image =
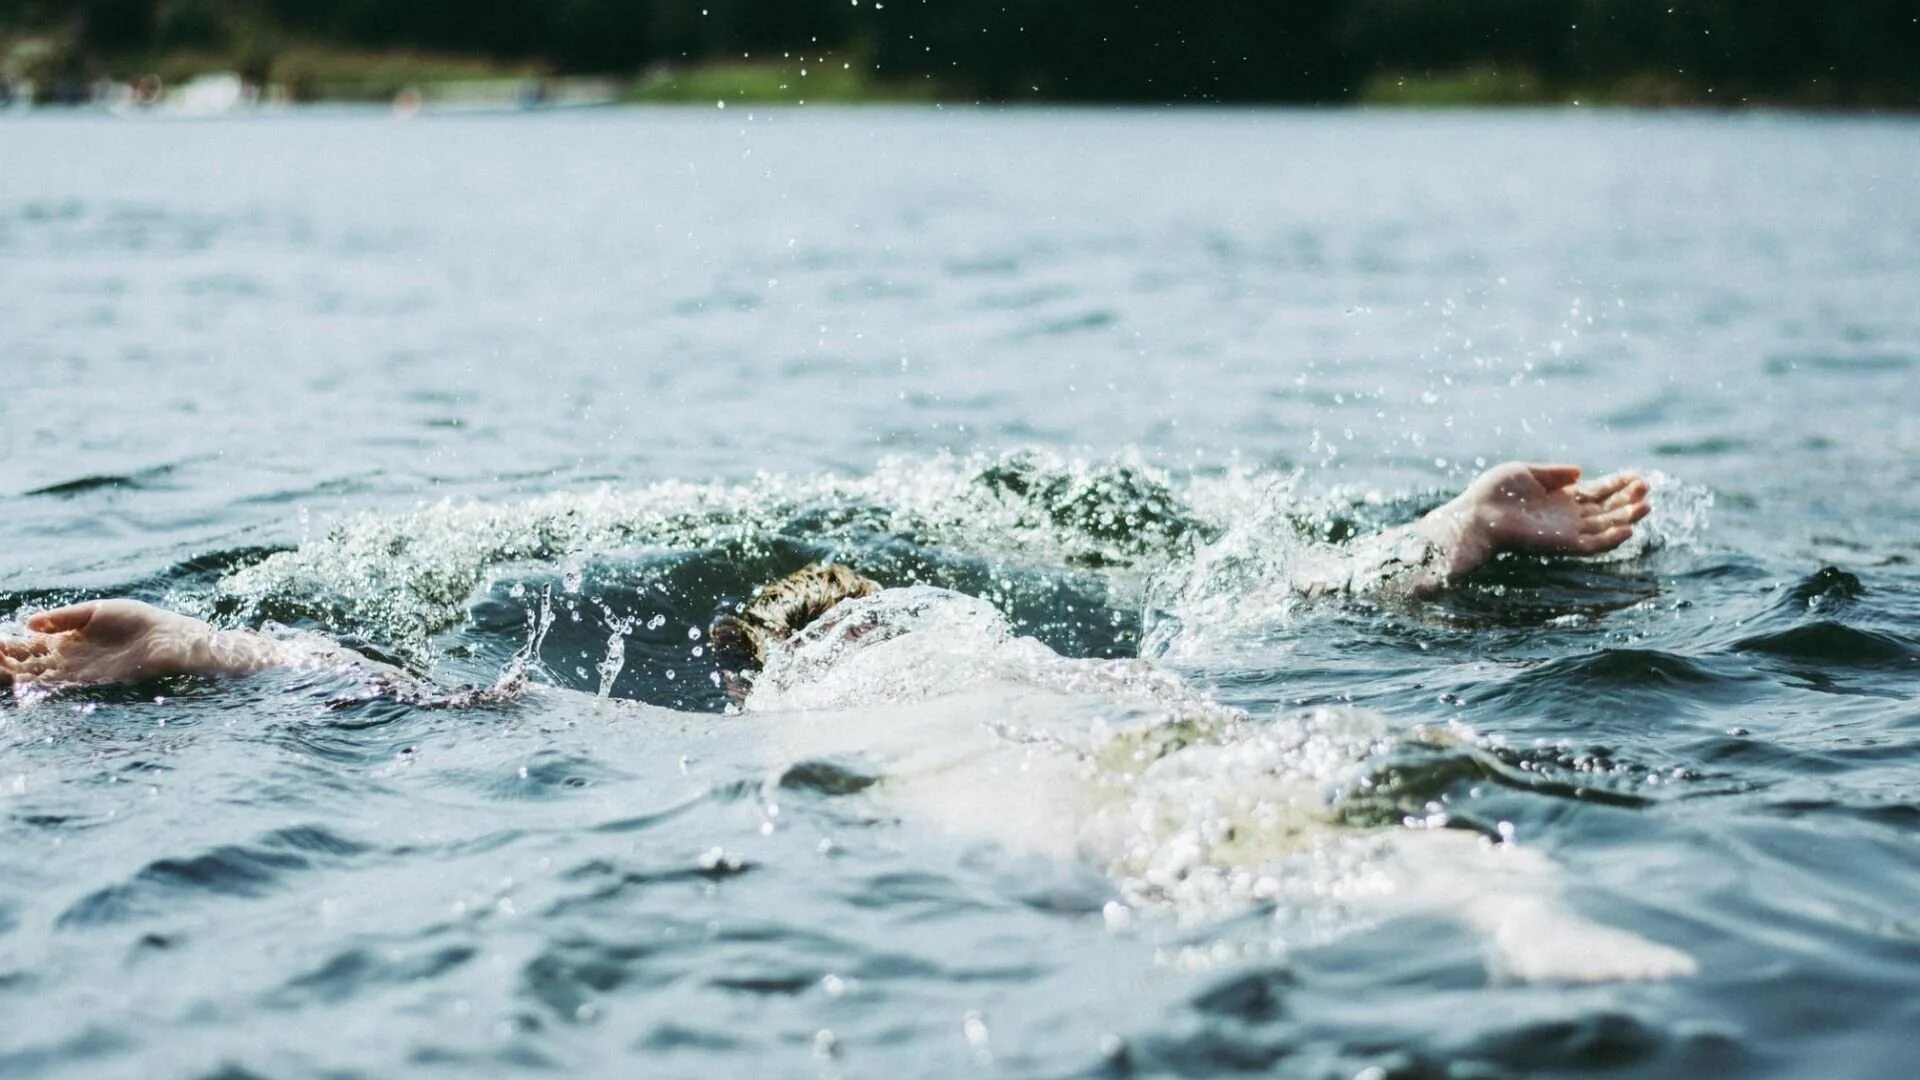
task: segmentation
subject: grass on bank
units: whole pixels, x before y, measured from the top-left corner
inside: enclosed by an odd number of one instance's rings
[[[1739,102],[1715,99],[1707,89],[1683,78],[1641,73],[1606,84],[1574,86],[1550,84],[1528,68],[1485,66],[1414,73],[1385,73],[1372,76],[1362,86],[1358,103],[1371,106],[1452,108],[1486,106],[1499,107],[1577,105],[1641,107],[1701,106]]]
[[[1385,73],[1372,76],[1361,86],[1357,104],[1382,107],[1581,106],[1637,108],[1725,108],[1751,106],[1776,106],[1794,108],[1857,108],[1901,100],[1895,88],[1862,84],[1845,88],[1816,80],[1787,92],[1755,96],[1736,89],[1712,87],[1684,75],[1644,71],[1602,83],[1554,84],[1527,68],[1479,65],[1449,70]]]
[[[503,63],[475,57],[399,51],[387,52],[355,52],[303,45],[275,56],[269,78],[287,89],[296,100],[363,102],[389,102],[403,89],[445,83],[524,79],[545,74],[539,65],[527,63]]]
[[[938,85],[928,81],[914,83],[882,80],[874,77],[872,63],[861,56],[842,57],[830,54],[816,59],[747,60],[703,63],[684,67],[657,67],[631,83],[621,100],[632,103],[747,104],[855,103],[860,102],[929,102],[949,99]]]

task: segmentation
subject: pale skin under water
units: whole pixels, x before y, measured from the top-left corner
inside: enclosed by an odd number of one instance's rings
[[[779,720],[764,726],[768,751],[784,762],[825,755],[856,757],[879,765],[888,799],[903,814],[956,836],[1035,856],[1094,861],[1116,879],[1129,908],[1168,907],[1184,915],[1285,897],[1303,861],[1347,868],[1311,886],[1379,912],[1443,914],[1485,935],[1491,967],[1510,978],[1582,981],[1663,978],[1694,971],[1686,954],[1580,917],[1560,903],[1554,866],[1534,852],[1443,829],[1360,830],[1333,826],[1323,796],[1333,773],[1357,763],[1374,732],[1367,718],[1319,714],[1281,738],[1143,662],[1072,661],[1013,634],[984,603],[931,589],[844,601],[834,616],[865,604],[865,618],[904,620],[894,632],[860,641],[833,632],[834,617],[776,648],[743,711]],[[1623,473],[1582,485],[1575,466],[1508,464],[1489,470],[1452,501],[1412,524],[1355,543],[1338,565],[1296,583],[1301,593],[1390,592],[1417,598],[1444,589],[1503,550],[1591,556],[1620,546],[1648,511],[1646,481]],[[292,643],[247,631],[227,631],[134,600],[93,601],[32,615],[25,636],[0,640],[0,679],[27,694],[176,674],[240,676],[275,667],[352,667],[395,693],[419,691],[411,676],[326,644]],[[872,705],[907,705],[897,717]]]

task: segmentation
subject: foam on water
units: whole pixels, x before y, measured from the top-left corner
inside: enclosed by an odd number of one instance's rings
[[[1141,918],[1211,926],[1227,915],[1263,905],[1275,914],[1257,933],[1240,930],[1214,940],[1227,951],[1178,952],[1172,959],[1188,968],[1251,948],[1268,955],[1328,941],[1387,916],[1417,912],[1457,921],[1486,935],[1492,964],[1518,978],[1592,981],[1668,977],[1693,970],[1691,958],[1627,932],[1589,923],[1559,902],[1556,867],[1536,853],[1489,848],[1470,833],[1444,833],[1445,812],[1369,827],[1341,806],[1342,793],[1370,788],[1387,752],[1409,739],[1477,752],[1469,730],[1396,733],[1385,718],[1361,710],[1324,708],[1264,717],[1221,705],[1170,672],[1146,662],[1063,658],[1032,638],[1019,637],[991,604],[946,590],[914,586],[844,602],[775,650],[742,707],[770,723],[763,735],[782,761],[866,760],[878,771],[871,788],[891,814],[1005,851],[1101,866],[1115,891],[1102,914],[1116,931]]]
[[[826,553],[855,559],[862,547],[899,539],[929,547],[1059,566],[1123,570],[1167,560],[1197,525],[1184,517],[1164,476],[1134,461],[1099,465],[1028,452],[993,458],[890,459],[864,477],[763,475],[742,483],[660,482],[628,493],[614,490],[555,494],[518,503],[441,502],[398,516],[358,514],[336,524],[325,535],[229,575],[220,582],[218,605],[241,622],[266,616],[303,619],[369,636],[418,663],[427,659],[430,635],[458,621],[468,600],[492,571],[518,564],[559,564],[593,555],[640,549],[690,550],[720,548],[745,561],[780,537],[800,539]]]
[[[745,711],[777,718],[776,739],[788,754],[849,753],[880,761],[890,802],[915,817],[1010,850],[1089,860],[1107,869],[1124,902],[1109,915],[1124,918],[1124,905],[1143,905],[1193,922],[1288,894],[1325,900],[1352,888],[1353,857],[1369,843],[1357,830],[1334,828],[1333,795],[1358,779],[1390,735],[1383,719],[1353,710],[1316,710],[1264,721],[1214,701],[1166,669],[1140,661],[1062,658],[1032,638],[1018,637],[991,604],[945,590],[914,586],[845,602],[773,655],[744,704]]]
[[[1146,654],[1194,657],[1238,636],[1284,627],[1301,602],[1302,584],[1326,575],[1339,556],[1323,541],[1410,519],[1440,499],[1430,496],[1391,497],[1343,489],[1305,493],[1298,473],[1240,469],[1224,474],[1174,478],[1129,456],[1101,464],[1026,450],[997,457],[890,458],[865,477],[765,475],[740,483],[667,481],[638,489],[559,493],[516,503],[441,502],[398,516],[354,514],[319,537],[224,576],[214,597],[191,593],[171,597],[183,606],[244,623],[267,618],[304,622],[364,637],[419,665],[430,662],[432,635],[459,622],[474,594],[495,573],[514,566],[559,566],[575,592],[581,560],[624,552],[716,551],[743,565],[764,564],[772,547],[783,541],[859,565],[892,560],[902,542],[916,550],[1099,575],[1124,607],[1139,603],[1144,582]],[[1655,517],[1614,560],[1627,560],[1662,545],[1689,542],[1704,525],[1709,492],[1656,474]]]

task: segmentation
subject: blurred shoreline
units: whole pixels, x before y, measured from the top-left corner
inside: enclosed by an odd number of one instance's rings
[[[1527,67],[1478,64],[1447,70],[1375,73],[1342,98],[1300,99],[1086,97],[1042,92],[988,95],[930,78],[884,78],[866,54],[825,50],[815,56],[652,64],[635,75],[560,74],[537,62],[505,62],[478,55],[300,46],[266,60],[184,50],[130,55],[81,63],[50,37],[0,38],[0,113],[56,108],[102,109],[121,114],[220,115],[313,104],[386,105],[399,114],[521,111],[654,103],[704,106],[842,104],[1055,105],[1230,108],[1269,105],[1409,108],[1554,107],[1715,110],[1763,109],[1828,113],[1913,115],[1920,106],[1896,91],[1812,85],[1793,92],[1726,93],[1680,74],[1643,73],[1582,83],[1544,79]]]

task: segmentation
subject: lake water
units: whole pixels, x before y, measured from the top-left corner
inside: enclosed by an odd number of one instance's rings
[[[77,597],[128,593],[232,623],[315,628],[453,684],[489,684],[531,652],[534,691],[465,711],[341,699],[340,681],[292,674],[64,694],[0,709],[0,1076],[245,1077],[447,1075],[1067,1076],[1273,1072],[1289,1076],[1898,1075],[1910,1068],[1920,983],[1920,128],[1910,121],[1744,115],[748,109],[397,121],[350,111],[190,124],[43,115],[0,120],[0,616]],[[1699,973],[1666,982],[1527,985],[1488,967],[1476,936],[1449,923],[1291,896],[1204,907],[1144,901],[1123,874],[954,834],[891,800],[885,764],[782,753],[777,721],[724,715],[698,631],[761,581],[827,556],[893,584],[928,580],[985,596],[1065,654],[1150,657],[1282,736],[1319,706],[1355,706],[1384,727],[1327,799],[1350,832],[1439,819],[1550,858],[1581,915],[1690,952]],[[1302,542],[1407,519],[1488,462],[1516,457],[1643,469],[1660,481],[1645,541],[1603,564],[1502,563],[1430,605],[1287,604],[1274,591]],[[912,703],[865,719],[911,726]]]

